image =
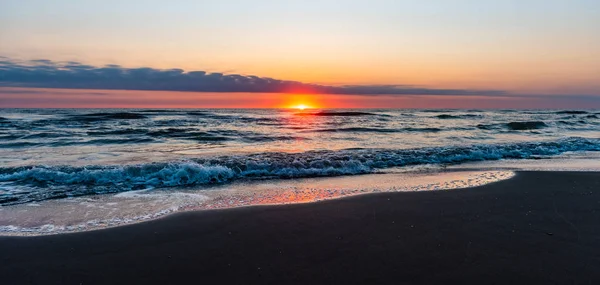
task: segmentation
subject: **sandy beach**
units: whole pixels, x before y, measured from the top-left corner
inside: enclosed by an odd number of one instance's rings
[[[144,223],[91,232],[35,237],[0,237],[1,276],[4,284],[355,284],[595,284],[600,281],[600,174],[577,172],[519,172],[515,178],[475,188],[441,191],[374,194],[307,204],[256,207],[183,213]]]

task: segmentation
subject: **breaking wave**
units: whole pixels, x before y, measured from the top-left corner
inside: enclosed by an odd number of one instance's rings
[[[206,185],[230,182],[241,179],[277,179],[364,174],[387,168],[405,166],[427,164],[451,164],[477,161],[507,159],[524,159],[555,155],[573,151],[600,151],[600,139],[578,138],[570,138],[554,141],[503,144],[486,144],[450,147],[434,147],[415,149],[351,149],[335,151],[313,151],[301,153],[266,153],[238,156],[224,156],[167,163],[153,163],[133,165],[118,165],[108,166],[92,165],[84,167],[66,166],[46,166],[42,165],[22,167],[0,168],[0,205],[17,204],[43,200],[102,193],[109,193],[151,188],[159,188]],[[11,186],[9,190],[3,190],[3,186]]]

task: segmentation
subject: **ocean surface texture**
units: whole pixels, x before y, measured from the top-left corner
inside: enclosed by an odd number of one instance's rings
[[[600,151],[600,111],[562,110],[487,111],[479,110],[273,110],[171,110],[117,109],[103,110],[0,109],[0,205],[10,205],[70,197],[148,189],[168,189],[174,187],[204,187],[244,180],[286,179],[364,174],[392,169],[430,165],[439,166],[477,161],[509,159],[543,159],[567,153]]]

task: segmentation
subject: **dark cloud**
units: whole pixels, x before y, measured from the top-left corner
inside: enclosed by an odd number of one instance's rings
[[[87,65],[77,62],[56,62],[45,59],[39,59],[27,61],[19,61],[0,56],[0,86],[11,87],[68,88],[95,89],[146,90],[213,92],[283,93],[310,93],[333,94],[364,95],[474,95],[501,96],[506,95],[505,91],[489,90],[441,89],[424,88],[402,85],[363,85],[333,86],[321,85],[253,76],[234,74],[210,73],[203,71],[191,71],[187,72],[181,69],[157,69],[145,67],[139,68],[125,68],[118,65],[108,65],[100,67]]]

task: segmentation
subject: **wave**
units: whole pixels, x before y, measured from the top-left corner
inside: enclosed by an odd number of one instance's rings
[[[150,143],[156,141],[152,138],[169,139],[188,140],[200,142],[221,142],[235,140],[250,142],[262,142],[307,139],[301,137],[293,136],[271,135],[246,131],[227,130],[200,131],[193,128],[168,128],[155,130],[151,130],[142,128],[138,129],[130,128],[113,130],[106,128],[96,128],[96,130],[86,132],[87,136],[97,137],[96,139],[81,141],[66,140],[58,141],[49,141],[37,142],[34,144],[27,144],[23,146],[42,145],[44,144],[54,146],[80,145],[93,144],[99,145],[104,144]],[[68,133],[36,133],[28,135],[18,135],[12,134],[4,136],[0,136],[0,139],[10,140],[21,139],[34,139],[53,138],[76,137]],[[9,146],[20,146],[16,143]],[[106,137],[114,137],[107,140]]]
[[[251,136],[243,138],[243,140],[250,142],[267,142],[278,141],[299,140],[307,140],[307,138],[291,136],[274,136],[258,135],[254,135],[256,136]]]
[[[580,122],[576,122],[561,120],[557,122],[559,123],[559,124],[571,126],[580,124],[581,120]]]
[[[555,113],[558,114],[569,114],[573,115],[582,114],[587,114],[590,112],[579,110],[567,110],[563,111],[559,111]]]
[[[234,174],[231,170],[221,166],[205,166],[191,162],[187,163],[161,164],[152,164],[116,167],[105,167],[91,166],[82,168],[68,167],[49,167],[41,166],[37,167],[16,169],[12,172],[0,169],[0,181],[12,181],[23,182],[28,181],[30,185],[40,188],[46,188],[50,185],[66,186],[73,185],[82,186],[77,189],[61,189],[60,187],[43,191],[27,191],[23,193],[16,193],[9,195],[0,193],[0,205],[17,204],[35,201],[54,199],[103,193],[112,193],[130,190],[143,189],[147,187],[156,186],[166,187],[184,185],[201,185],[222,182],[230,180]]]
[[[204,119],[209,119],[221,121],[239,122],[250,123],[265,124],[275,123],[279,123],[279,120],[274,118],[258,117],[251,117],[235,115],[221,114],[214,113],[201,111],[192,111],[190,112],[186,112],[187,115],[193,117],[200,117]]]
[[[127,129],[122,129],[103,131],[89,131],[88,130],[87,135],[94,136],[105,136],[124,135],[136,135],[145,134],[149,131],[146,129],[133,129],[129,128]]]
[[[348,117],[355,116],[376,116],[379,114],[364,112],[348,111],[340,112],[342,111],[338,112],[322,111],[324,112],[310,113],[303,113],[305,112],[299,113],[295,113],[295,115],[300,116],[344,116]]]
[[[0,192],[0,204],[17,204],[48,199],[153,188],[158,188],[206,185],[229,182],[241,179],[276,179],[348,175],[371,173],[379,169],[394,167],[425,164],[451,164],[477,161],[507,159],[524,159],[555,155],[573,151],[600,151],[600,139],[578,138],[569,138],[555,141],[502,144],[491,145],[487,144],[451,147],[439,147],[401,150],[387,149],[352,149],[336,151],[314,151],[302,153],[265,153],[249,155],[217,157],[167,163],[154,163],[134,165],[106,166],[93,165],[84,167],[62,166],[34,166],[10,168],[0,168],[0,185],[8,185],[29,187],[27,191]]]
[[[350,127],[346,128],[341,128],[321,129],[305,131],[308,132],[358,132],[371,133],[369,132],[380,133],[393,133],[400,132],[400,130],[396,129],[377,128],[359,127]]]
[[[473,114],[454,115],[447,114],[444,114],[435,116],[436,117],[439,119],[456,119],[471,118],[475,118],[482,117],[481,115]]]
[[[161,130],[149,132],[148,135],[154,137],[184,139],[205,142],[219,142],[233,140],[239,140],[249,142],[264,142],[275,141],[292,140],[305,139],[300,137],[284,136],[273,136],[259,133],[244,131],[229,130],[199,131],[194,129],[176,128],[169,128]]]
[[[65,132],[61,133],[37,133],[25,135],[21,136],[20,139],[31,139],[50,138],[59,138],[72,136],[73,134]]]
[[[150,109],[148,110],[140,110],[137,112],[146,113],[177,113],[181,111],[174,110],[156,109]]]
[[[217,134],[208,132],[204,132],[193,129],[177,128],[169,128],[161,130],[148,132],[147,135],[152,137],[169,138],[183,139],[196,141],[201,142],[221,142],[231,140],[228,136],[219,135],[217,131]]]
[[[58,147],[66,146],[89,145],[99,145],[122,144],[132,144],[151,143],[156,141],[154,139],[143,137],[138,138],[123,138],[101,139],[94,139],[83,141],[61,140],[48,143],[39,143],[39,145],[46,145]]]
[[[501,124],[480,124],[475,127],[485,130],[496,130],[504,128],[517,131],[524,130],[530,130],[541,129],[549,126],[545,122],[539,121],[525,121],[523,122],[512,122]]]
[[[266,125],[267,124],[276,123],[280,124],[280,120],[274,118],[256,117],[239,117],[238,120],[242,122],[252,122],[254,123]]]
[[[487,130],[497,130],[502,128],[503,127],[499,124],[479,124],[476,126],[478,129]]]
[[[16,148],[33,147],[42,145],[42,143],[28,142],[13,142],[9,143],[0,143],[0,148]]]
[[[584,120],[570,121],[561,120],[557,122],[560,124],[569,126],[586,125],[588,124],[588,122]]]
[[[459,119],[460,117],[461,116],[453,115],[444,114],[440,115],[434,116],[440,119]]]
[[[549,126],[545,122],[539,121],[527,121],[525,122],[510,122],[506,124],[507,127],[512,130],[528,130],[541,129]]]
[[[439,132],[443,130],[439,128],[434,128],[430,127],[428,128],[406,128],[402,129],[405,131],[414,132]]]
[[[423,109],[418,111],[421,111],[419,112],[436,113],[440,113],[453,112],[457,110],[449,109]]]
[[[199,134],[207,134],[203,132],[198,132],[198,131],[194,129],[176,128],[167,128],[169,129],[164,129],[153,131],[147,132],[148,135],[155,137],[170,137],[168,138],[186,137],[193,136]]]
[[[61,147],[64,146],[89,145],[127,144],[150,143],[154,142],[154,139],[145,137],[129,138],[94,139],[86,140],[75,140],[71,139],[75,135],[68,133],[37,133],[33,134],[23,135],[9,134],[0,136],[0,140],[15,141],[10,143],[0,143],[0,148],[17,148],[41,146]],[[102,136],[102,134],[93,134],[97,136]],[[44,140],[46,139],[59,139],[57,140]],[[20,140],[26,140],[24,141],[18,141]]]
[[[150,143],[156,141],[150,138],[125,138],[123,139],[97,139],[81,142],[73,142],[61,143],[59,142],[55,144],[63,146],[68,145],[94,145],[117,144],[123,144],[146,143]]]
[[[186,112],[187,115],[194,116],[206,116],[213,115],[215,114],[207,112],[199,111],[189,111],[191,112]]]
[[[147,116],[142,114],[130,112],[119,112],[117,113],[98,113],[82,114],[72,115],[71,118],[77,120],[92,122],[94,121],[115,120],[147,119]]]
[[[222,114],[215,113],[204,111],[191,111],[186,113],[186,115],[193,117],[200,117],[205,119],[224,120],[231,120],[233,121],[242,119],[246,117],[243,117],[234,115]]]
[[[307,132],[346,132],[369,133],[389,133],[410,132],[439,132],[443,129],[435,128],[403,128],[399,129],[379,128],[357,127],[348,127],[346,128],[341,128],[321,129],[306,131]]]
[[[0,136],[0,140],[14,140],[19,139],[23,136],[9,133],[1,133]]]
[[[8,126],[12,125],[11,119],[10,121],[9,119],[2,117],[0,117],[0,125],[4,126]]]

